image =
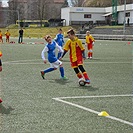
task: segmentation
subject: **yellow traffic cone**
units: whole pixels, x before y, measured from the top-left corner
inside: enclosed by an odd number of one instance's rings
[[[103,111],[99,113],[98,116],[105,116],[105,117],[110,115],[105,111]]]

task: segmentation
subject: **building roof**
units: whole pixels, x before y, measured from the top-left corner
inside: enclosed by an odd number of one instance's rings
[[[113,13],[110,12],[108,13],[107,13],[101,16],[106,16],[104,17],[111,15]]]
[[[24,3],[28,1],[29,0],[18,0],[15,2],[23,3],[24,1]],[[9,0],[9,2],[13,2],[15,0]]]
[[[64,0],[53,0],[54,3],[64,3],[66,1]],[[26,3],[30,0],[18,0],[15,2],[24,3],[22,2]],[[9,0],[9,2],[13,2],[15,0]],[[36,1],[38,0],[33,0]]]

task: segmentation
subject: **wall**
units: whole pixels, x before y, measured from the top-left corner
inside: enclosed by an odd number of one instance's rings
[[[65,22],[63,25],[67,26],[70,25],[70,8],[62,8],[61,11],[61,19],[65,19],[64,23]]]

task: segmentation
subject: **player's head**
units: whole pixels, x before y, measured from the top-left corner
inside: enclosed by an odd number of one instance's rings
[[[70,39],[73,40],[75,36],[75,33],[73,29],[71,29],[67,31],[67,34]]]
[[[60,33],[62,33],[62,29],[60,27],[59,32]]]
[[[90,33],[90,31],[86,31],[86,34],[89,35]]]
[[[50,43],[52,42],[52,39],[50,35],[47,35],[44,37],[47,42]]]

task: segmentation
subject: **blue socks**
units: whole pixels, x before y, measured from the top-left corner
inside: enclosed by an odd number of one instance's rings
[[[45,74],[54,70],[57,70],[53,68],[49,68],[44,70],[44,74]],[[64,77],[64,68],[62,67],[59,68],[61,76],[62,77]]]
[[[64,68],[62,67],[59,68],[61,76],[62,77],[64,77]]]
[[[44,69],[44,74],[52,71],[56,69],[53,68],[49,68],[45,70]]]

